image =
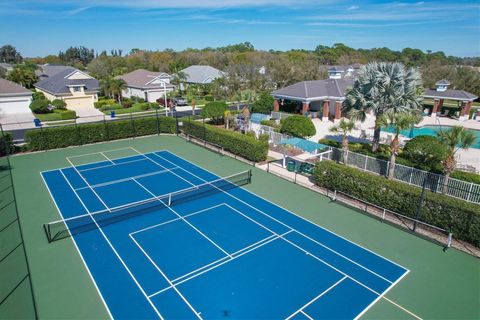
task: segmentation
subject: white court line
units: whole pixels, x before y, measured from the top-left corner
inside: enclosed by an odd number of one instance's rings
[[[98,152],[103,156],[107,159],[107,160],[113,164],[115,164],[110,158],[106,156],[103,152]]]
[[[307,303],[298,310],[286,318],[286,320],[288,320],[290,319],[300,312],[304,313],[306,315],[310,318],[312,318],[302,311],[304,310],[304,309],[316,301],[331,290],[347,278],[347,276],[345,276],[339,280],[332,285]]]
[[[411,271],[409,271],[405,273],[394,282],[385,290],[373,301],[372,301],[370,305],[369,305],[360,313],[355,317],[355,320],[358,319],[365,313],[379,300],[383,297],[399,282]]]
[[[78,246],[74,237],[73,237],[67,224],[65,224],[68,232],[77,251],[91,280],[93,283],[96,290],[99,295],[104,306],[111,320],[112,318],[113,320],[113,316],[95,280]],[[46,182],[44,177],[42,173],[40,173],[42,179],[53,202],[62,219],[65,219],[47,183]]]
[[[161,203],[165,205],[166,209],[167,208],[175,214],[182,220],[201,235],[210,242],[216,247],[220,250],[226,255],[230,257],[232,256],[225,250],[220,246],[212,240],[197,228],[189,222],[177,212],[169,206],[165,204],[162,200],[158,199]],[[156,197],[152,192],[135,179],[131,179],[135,182],[141,187],[153,196]]]
[[[271,239],[272,238],[277,237],[279,237],[273,234],[269,236],[249,245],[232,253],[231,256],[234,257],[238,254],[242,252],[260,244]],[[228,257],[224,257],[222,258],[217,260],[213,262],[199,268],[172,280],[172,282],[176,282],[182,279],[206,268],[212,265],[228,258],[233,259],[233,258]]]
[[[76,158],[85,156],[94,155],[99,153],[101,152],[91,152],[93,153],[89,153],[83,154],[70,156],[67,158]],[[121,150],[132,149],[131,147],[122,147],[124,148],[119,148],[107,150],[101,151],[104,152],[112,152]],[[91,162],[94,163],[98,163],[96,162]],[[104,161],[100,161],[98,162],[102,162]],[[136,150],[133,151],[137,152]],[[127,155],[126,157],[128,157]]]
[[[171,286],[173,286],[172,282],[151,258],[142,247],[131,234],[130,237],[137,246],[143,253],[154,267],[158,270]],[[197,317],[198,319],[202,319],[199,312],[197,312],[189,302],[178,289],[178,288],[174,287],[173,288],[181,298],[188,306],[194,313]],[[148,296],[149,300],[153,296]]]
[[[147,300],[161,320],[164,319],[148,296],[135,277],[112,244],[106,235],[103,230],[92,215],[83,201],[77,193],[73,188],[69,181],[65,176],[61,170],[63,176],[67,183],[74,193],[84,208],[85,208],[86,212],[90,214],[91,218],[106,241],[112,250],[124,267],[138,287]]]
[[[261,213],[267,217],[279,223],[288,228],[293,230],[299,234],[309,239],[312,239],[301,232],[279,220],[273,217],[261,210],[255,207],[241,199],[233,195],[227,191],[217,188],[227,195],[248,206]],[[384,280],[389,283],[393,283],[388,280],[364,266],[348,258],[327,246],[316,241],[314,242],[318,244],[329,250],[334,253],[361,267],[367,271]],[[179,168],[188,173],[206,182],[206,180],[198,176],[179,166]],[[174,163],[158,155],[157,155],[166,161]],[[241,188],[244,190],[246,189]]]
[[[143,174],[135,176],[132,176],[116,180],[113,180],[97,184],[91,185],[92,188],[101,187],[115,184],[131,180],[132,178],[139,179],[155,175],[169,172],[169,170],[160,170],[162,171],[157,171]],[[76,188],[76,190],[88,189],[89,187],[87,186],[85,187]],[[176,168],[172,168],[174,169],[178,169],[178,167]]]
[[[405,308],[396,303],[388,298],[384,296],[383,295],[383,299],[384,299],[400,309],[405,312],[417,319],[419,320],[423,320],[422,318]]]
[[[244,255],[278,239],[281,239],[278,237],[274,236],[274,237],[266,241],[262,240],[263,242],[257,246],[250,249],[244,251],[239,254],[234,256],[230,259],[222,262],[212,267],[206,269],[196,274],[178,282],[173,285],[173,286],[165,288],[150,295],[149,297],[152,297],[157,295],[173,287],[175,287],[181,284],[199,276],[207,272],[217,268],[224,264],[232,261]],[[294,231],[290,230],[282,234],[281,236],[285,236],[287,234]]]
[[[390,262],[395,265],[407,271],[411,271],[410,270],[399,264],[387,258],[382,256],[377,253],[354,242],[320,225],[316,224],[309,220],[299,215],[294,212],[283,207],[259,195],[240,186],[240,188],[246,192],[267,202],[278,207],[295,216],[313,225],[318,228],[319,228],[339,237],[340,238],[365,250],[371,253],[380,258]],[[193,166],[200,170],[205,171],[217,177],[217,174],[213,173],[213,172],[203,168],[182,157],[167,150],[160,150],[159,152],[164,152],[168,153],[173,156],[183,160]],[[172,162],[162,157],[160,157],[167,161]],[[189,171],[182,168],[184,171],[189,172]],[[193,173],[189,173],[193,175]],[[233,195],[230,196],[234,197]]]
[[[299,312],[301,313],[305,316],[310,320],[315,320],[306,313],[302,310],[302,311]]]
[[[101,166],[84,169],[79,169],[80,172],[88,171],[105,168],[108,167],[116,166],[118,165],[130,163],[142,161],[145,161],[144,157],[139,159],[136,159],[125,161],[118,163],[113,162],[113,163]],[[117,160],[119,159],[115,159],[113,160]]]
[[[157,227],[171,223],[182,219],[179,217],[154,225],[129,233],[129,235],[132,235],[149,230]],[[185,218],[204,212],[221,206],[226,204],[222,203],[220,204],[191,213],[183,216]]]

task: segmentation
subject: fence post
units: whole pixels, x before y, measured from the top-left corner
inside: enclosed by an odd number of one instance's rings
[[[382,219],[383,220],[385,220],[386,211],[385,207],[383,210]]]
[[[412,184],[411,182],[412,180],[413,172],[413,168],[410,168],[410,175],[409,182],[407,183]]]
[[[157,126],[157,135],[161,134],[160,133],[160,125],[159,120],[158,109],[154,110],[156,111],[156,120],[157,124],[156,122]]]
[[[364,171],[367,171],[367,168],[368,156],[365,156],[365,160]]]
[[[135,123],[133,117],[133,113],[130,113],[131,124],[132,126],[133,133],[133,137],[136,137],[136,132]]]
[[[269,173],[270,160],[269,162],[268,160],[267,165],[267,173]]]
[[[466,200],[470,202],[470,197],[472,193],[473,185],[473,181],[472,183],[471,181],[470,186],[468,193],[468,196]]]

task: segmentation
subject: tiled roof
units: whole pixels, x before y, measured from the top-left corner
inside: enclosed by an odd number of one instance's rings
[[[272,92],[272,95],[277,96],[291,97],[301,99],[321,98],[336,97],[344,97],[346,89],[353,86],[354,81],[350,79],[326,79],[324,80],[319,80],[307,81],[299,82],[281,89]]]
[[[69,86],[84,85],[86,92],[99,91],[99,81],[93,78],[85,79],[71,79],[65,78],[69,75],[74,72],[80,70],[70,67],[34,84],[35,87],[53,94],[66,94],[70,93]]]
[[[7,95],[31,95],[32,93],[33,92],[16,83],[2,78],[0,78],[0,95],[4,96]]]
[[[156,83],[150,84],[151,81],[156,78],[162,76],[169,77],[171,76],[167,74],[162,72],[154,72],[143,69],[139,69],[123,75],[121,75],[116,77],[117,79],[121,79],[125,81],[129,87],[134,87],[144,89],[163,88],[163,84]],[[170,88],[175,87],[167,82],[165,87]]]
[[[451,90],[439,91],[432,89],[427,89],[423,95],[423,96],[427,97],[440,98],[456,100],[474,100],[478,98],[478,97],[470,93],[463,90]]]
[[[225,77],[226,73],[210,66],[202,65],[193,65],[182,70],[186,74],[187,78],[186,82],[191,83],[197,83],[201,84],[210,83],[214,80],[218,78]]]

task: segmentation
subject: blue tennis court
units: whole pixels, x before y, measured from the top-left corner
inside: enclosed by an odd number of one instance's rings
[[[215,318],[250,319],[287,319],[358,318],[408,273],[407,269],[300,217],[293,213],[243,188],[252,179],[250,170],[222,178],[168,151],[161,151],[142,154],[131,147],[127,156],[114,156],[115,151],[67,158],[71,167],[42,172],[42,176],[61,216],[60,220],[44,225],[50,242],[71,236],[100,295],[112,318],[211,319]],[[101,161],[85,162],[96,157]]]

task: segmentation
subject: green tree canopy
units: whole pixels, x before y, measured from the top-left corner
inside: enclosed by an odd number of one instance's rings
[[[273,109],[274,98],[267,92],[261,92],[258,96],[256,100],[253,104],[252,107],[252,112],[258,113],[262,113],[266,114],[270,113]]]
[[[33,88],[34,83],[38,81],[38,77],[35,73],[36,65],[29,63],[22,64],[18,64],[13,67],[13,70],[8,73],[7,79],[13,81],[22,85],[27,88]]]
[[[281,121],[281,125],[280,132],[288,134],[297,137],[303,138],[312,136],[316,134],[316,130],[314,125],[311,120],[307,117],[300,115],[293,115],[287,118],[286,118]]]
[[[228,107],[228,105],[223,101],[216,101],[214,102],[210,102],[205,105],[206,106],[202,108],[202,117],[211,119],[212,123],[217,124],[223,123],[222,122],[223,118]]]
[[[0,62],[13,64],[20,63],[24,60],[23,59],[21,55],[16,49],[16,48],[10,45],[5,45],[1,47],[0,48]]]

